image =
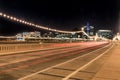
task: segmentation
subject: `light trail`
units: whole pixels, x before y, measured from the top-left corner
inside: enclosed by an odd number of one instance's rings
[[[100,58],[109,51],[111,50],[109,49],[112,49],[114,45],[113,44],[110,48],[105,51],[100,55],[93,59],[83,66],[79,68],[64,78],[61,80],[66,80],[71,79],[69,78],[73,76],[81,70],[83,69],[95,61]]]
[[[76,49],[74,49],[72,50],[72,49],[71,50],[65,51],[63,53],[69,52],[70,51],[70,53],[69,54],[60,55],[58,57],[55,56],[54,57],[46,58],[46,59],[42,59],[42,60],[35,60],[35,61],[31,61],[31,62],[29,62],[23,65],[17,66],[12,68],[14,68],[6,69],[6,70],[1,70],[0,73],[11,72],[15,70],[19,70],[19,69],[27,68],[34,65],[36,65],[40,63],[43,63],[48,61],[52,61],[52,60],[60,59],[60,58],[64,58],[64,57],[71,56],[71,55],[80,54],[82,52],[86,51],[86,50],[91,50],[91,49],[99,48],[100,46],[103,46],[104,44],[99,44],[99,46],[95,44],[94,46],[90,47],[90,46],[87,46],[81,49],[80,50],[76,48]],[[79,51],[76,52],[76,51],[71,53],[71,51],[73,51],[73,50],[79,50]],[[55,54],[63,54],[61,52],[60,53],[55,53]],[[45,57],[45,56],[41,56],[38,58],[39,59],[39,58]],[[48,56],[49,54],[47,55],[46,56]],[[54,55],[54,54],[53,54]],[[37,58],[36,59],[37,59]]]
[[[36,75],[40,73],[51,69],[55,67],[60,66],[73,61],[80,58],[88,55],[94,52],[96,52],[109,46],[111,45],[109,43],[108,45],[98,49],[92,51],[88,53],[81,56],[79,56],[77,57],[64,62],[53,66],[47,68],[34,73],[23,77],[18,79],[19,80],[24,80],[31,77]],[[94,48],[95,48],[95,47],[94,46]]]

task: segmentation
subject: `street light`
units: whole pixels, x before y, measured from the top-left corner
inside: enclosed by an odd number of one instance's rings
[[[84,31],[84,27],[83,28],[82,26],[81,31]]]

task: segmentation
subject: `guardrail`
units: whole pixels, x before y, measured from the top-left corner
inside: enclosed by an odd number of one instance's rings
[[[16,53],[20,53],[32,51],[43,50],[47,49],[60,48],[67,47],[78,46],[82,45],[80,46],[84,45],[93,44],[100,44],[109,43],[107,42],[76,42],[74,43],[27,43],[19,44],[21,43],[17,44],[0,44],[0,55],[11,54]]]
[[[5,53],[10,52],[22,51],[29,50],[40,49],[38,48],[43,47],[39,44],[0,44],[0,53],[2,53],[7,52]]]

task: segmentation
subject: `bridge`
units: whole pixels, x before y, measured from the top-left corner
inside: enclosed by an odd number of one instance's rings
[[[1,41],[0,42],[0,80],[51,80],[115,80],[120,79],[119,73],[118,73],[120,66],[119,67],[120,59],[119,55],[120,42],[118,41],[114,41],[104,39],[106,38],[100,37],[96,34],[96,36],[90,36],[82,29],[79,31],[67,31],[54,29],[42,26],[38,25],[40,24],[35,24],[31,22],[26,21],[13,16],[8,15],[3,13],[0,13],[0,17],[11,20],[11,21],[24,24],[33,27],[35,27],[52,32],[55,32],[63,34],[70,34],[69,37],[64,36],[60,37],[48,37],[44,36],[34,37],[28,37],[22,36],[28,41],[15,41],[15,40],[20,34],[16,36],[0,36]],[[79,34],[79,33],[83,36],[77,37],[70,36],[75,34]],[[88,38],[84,39],[84,34]],[[4,39],[8,39],[5,42]]]

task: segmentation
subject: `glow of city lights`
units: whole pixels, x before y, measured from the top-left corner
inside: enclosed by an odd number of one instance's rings
[[[0,13],[0,17],[1,16],[4,14]]]
[[[120,34],[120,13],[119,11],[118,23],[118,31]]]
[[[24,20],[16,18],[17,17],[10,16],[6,14],[0,12],[0,16],[6,18],[17,22],[20,23],[24,24],[35,27],[42,29],[51,31],[64,33],[68,33],[72,34],[74,32],[75,33],[79,33],[83,31],[66,31],[54,29],[42,26],[41,26],[37,24],[31,23],[33,22],[28,22]]]
[[[13,20],[16,21],[16,19],[17,18],[13,17]]]
[[[6,17],[6,14],[2,15],[5,17]]]
[[[8,20],[10,17],[11,16],[7,16]]]
[[[12,15],[10,18],[11,19],[13,19]]]

